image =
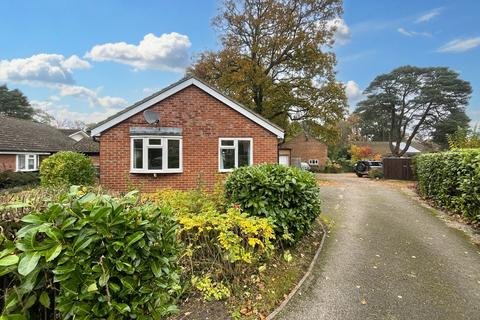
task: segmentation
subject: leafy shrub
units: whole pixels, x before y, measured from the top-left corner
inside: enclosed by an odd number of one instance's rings
[[[320,213],[319,188],[314,174],[292,167],[288,167],[276,164],[263,164],[254,166],[238,168],[229,175],[225,184],[225,192],[227,201],[233,205],[238,204],[244,211],[253,216],[270,218],[274,225],[277,238],[288,244],[293,244],[309,231],[310,226]]]
[[[192,284],[198,291],[202,293],[206,301],[217,300],[221,300],[230,297],[231,292],[229,288],[222,282],[217,282],[213,281],[209,275],[207,275],[199,279],[196,275],[192,277]]]
[[[414,168],[416,176],[418,180],[418,188],[421,195],[429,199],[433,200],[435,204],[461,214],[467,219],[480,221],[480,149],[466,149],[437,153],[424,154],[417,156],[414,162]]]
[[[141,319],[157,319],[175,310],[174,300],[181,291],[177,261],[179,248],[176,238],[177,224],[170,209],[150,204],[140,204],[133,192],[121,199],[88,193],[78,187],[72,187],[70,193],[64,196],[61,202],[50,204],[45,211],[32,213],[23,217],[23,226],[16,234],[15,242],[4,241],[0,255],[0,276],[9,273],[14,276],[11,285],[6,294],[3,314],[24,316],[30,318],[35,314],[41,315],[49,313],[45,318],[51,319],[59,317],[51,314],[55,309],[63,319],[95,319],[99,318],[118,319],[134,318]]]
[[[324,168],[324,172],[329,173],[338,173],[343,172],[343,170],[342,165],[335,160],[330,160],[328,157]]]
[[[217,202],[213,196],[202,191],[195,190],[189,191],[181,191],[166,189],[149,196],[150,199],[154,199],[159,205],[171,207],[174,211],[181,227],[179,234],[186,247],[183,264],[186,268],[190,269],[190,274],[212,274],[217,280],[231,279],[245,270],[255,262],[267,256],[273,249],[272,241],[275,237],[272,225],[268,219],[248,216],[237,208],[229,208],[224,212],[216,206]]]
[[[5,189],[29,185],[38,185],[39,181],[38,173],[34,172],[22,172],[4,171],[0,173],[0,189]]]
[[[80,153],[68,151],[63,151],[55,154],[42,161],[40,168],[40,174],[41,184],[45,186],[86,185],[90,185],[94,183],[96,174],[95,168],[90,158]]]
[[[381,169],[372,169],[368,171],[368,177],[374,179],[383,179],[384,175],[383,170]]]

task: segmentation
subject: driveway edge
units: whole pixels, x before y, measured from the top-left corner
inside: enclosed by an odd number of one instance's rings
[[[313,268],[317,261],[320,253],[322,250],[325,240],[327,234],[327,230],[324,224],[320,221],[318,221],[321,227],[323,232],[322,239],[318,248],[311,262],[307,271],[302,278],[287,296],[283,302],[272,312],[266,317],[266,320],[271,320],[275,318],[285,307],[293,297],[298,291],[309,276],[311,275]]]

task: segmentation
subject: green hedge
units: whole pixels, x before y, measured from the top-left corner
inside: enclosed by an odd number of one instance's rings
[[[4,171],[0,173],[0,189],[6,189],[23,186],[28,185],[38,185],[39,179],[38,173],[34,172],[22,172]]]
[[[293,244],[309,231],[311,225],[320,213],[319,188],[314,174],[292,167],[288,167],[277,164],[262,164],[256,166],[244,167],[234,170],[228,177],[225,184],[225,192],[226,198],[230,205],[240,205],[243,210],[251,215],[270,218],[274,225],[277,238],[288,244]]]
[[[178,258],[180,250],[176,237],[178,226],[171,209],[150,204],[142,204],[133,192],[120,199],[89,193],[78,187],[72,187],[70,192],[60,202],[51,202],[47,209],[22,217],[23,227],[17,231],[13,241],[0,234],[0,276],[8,278],[10,283],[5,295],[2,314],[8,319],[158,319],[176,310],[175,302],[181,291]]]
[[[480,221],[480,149],[464,149],[439,153],[433,153],[420,155],[416,157],[414,163],[415,173],[418,180],[418,186],[420,194],[429,199],[433,200],[435,204],[439,206],[463,215],[466,219]]]
[[[42,161],[40,168],[40,174],[41,184],[44,186],[59,186],[82,185],[92,185],[95,181],[96,171],[91,159],[87,156],[83,154],[69,151],[63,151],[55,154]]]

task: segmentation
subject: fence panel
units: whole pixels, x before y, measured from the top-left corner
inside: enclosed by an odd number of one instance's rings
[[[383,164],[384,178],[386,179],[409,180],[413,180],[414,178],[412,167],[412,158],[407,158],[389,157],[383,159]]]

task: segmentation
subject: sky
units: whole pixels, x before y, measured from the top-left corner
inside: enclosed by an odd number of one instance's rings
[[[0,84],[7,84],[10,89],[19,88],[29,99],[34,107],[45,110],[59,119],[79,120],[88,123],[97,122],[183,77],[185,70],[201,51],[219,49],[217,37],[210,20],[219,12],[220,0],[139,1],[111,0],[94,1],[32,0],[27,1],[2,1],[0,15]],[[446,66],[458,72],[461,78],[470,82],[474,91],[467,112],[473,124],[480,122],[480,0],[392,0],[388,1],[368,0],[345,0],[343,17],[331,23],[337,26],[335,45],[331,49],[337,54],[337,79],[345,84],[351,110],[362,97],[362,92],[376,76],[403,65],[428,66]]]

